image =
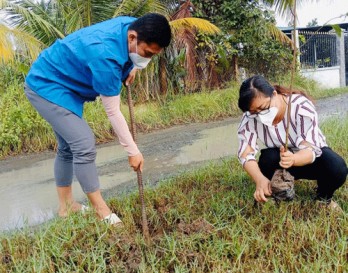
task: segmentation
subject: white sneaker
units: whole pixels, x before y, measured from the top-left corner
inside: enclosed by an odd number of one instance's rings
[[[80,211],[81,211],[82,214],[86,214],[89,210],[90,208],[89,207],[82,204],[81,207]]]
[[[329,208],[332,212],[339,213],[343,213],[343,211],[339,204],[332,200],[331,201],[327,206],[328,210]]]
[[[114,226],[123,224],[123,223],[119,217],[114,213],[111,214],[107,216],[103,218],[105,219],[102,219],[103,222],[105,222],[110,225]]]
[[[320,207],[325,209],[333,213],[343,214],[343,211],[339,204],[332,200],[328,203],[325,201],[318,201]]]

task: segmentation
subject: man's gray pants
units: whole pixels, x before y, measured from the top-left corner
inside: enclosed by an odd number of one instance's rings
[[[95,162],[96,156],[95,138],[93,132],[85,121],[77,115],[66,109],[48,101],[37,94],[25,85],[25,92],[27,97],[31,103],[37,110],[42,117],[51,125],[56,136],[58,143],[57,153],[54,165],[54,174],[57,187],[64,187],[72,185],[73,175],[74,173],[85,193],[92,193],[99,189],[99,181]]]

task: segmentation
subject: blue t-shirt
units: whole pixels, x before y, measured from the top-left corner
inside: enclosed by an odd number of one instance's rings
[[[129,17],[117,17],[79,30],[69,35],[62,40],[58,40],[51,46],[43,51],[38,58],[33,64],[26,78],[26,84],[35,92],[49,101],[67,109],[81,117],[83,112],[83,104],[87,101],[93,101],[99,95],[112,96],[119,95],[121,89],[122,83],[127,77],[133,66],[133,64],[129,57],[128,46],[128,38],[127,34],[129,25],[137,18]]]

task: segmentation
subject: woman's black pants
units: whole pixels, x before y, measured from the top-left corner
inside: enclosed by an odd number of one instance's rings
[[[343,158],[333,151],[328,147],[323,147],[321,156],[316,158],[316,160],[312,163],[304,166],[296,167],[292,167],[287,170],[293,175],[296,180],[301,179],[316,180],[318,185],[317,190],[317,195],[316,199],[330,200],[337,189],[343,185],[346,180],[348,171],[347,166]],[[279,148],[268,148],[262,150],[258,163],[262,173],[269,179],[271,180],[276,169],[281,169],[280,163],[280,153]]]

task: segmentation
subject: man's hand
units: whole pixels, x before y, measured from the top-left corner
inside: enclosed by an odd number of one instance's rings
[[[288,151],[285,152],[285,150],[284,146],[281,146],[280,149],[280,160],[279,165],[284,168],[287,169],[293,166],[295,162],[295,156],[292,152]]]
[[[125,85],[127,86],[131,85],[134,82],[137,70],[136,68],[133,68],[129,74],[125,82]]]
[[[141,172],[143,171],[144,159],[142,154],[140,153],[134,156],[129,156],[128,158],[130,167],[132,167],[134,171],[138,171],[139,169]]]
[[[267,196],[271,196],[272,192],[271,190],[271,186],[270,182],[267,178],[263,177],[262,179],[256,182],[256,189],[254,195],[255,200],[258,202],[266,202],[269,200],[265,197]]]

